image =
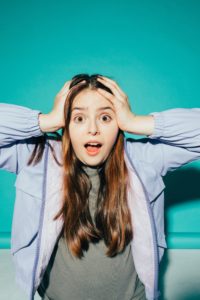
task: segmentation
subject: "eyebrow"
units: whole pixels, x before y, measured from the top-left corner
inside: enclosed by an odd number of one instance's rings
[[[88,107],[74,107],[72,110],[72,111],[77,110],[82,110],[80,111],[88,110]],[[105,107],[101,107],[96,110],[98,111],[102,110],[111,109],[113,111],[114,111],[111,107],[107,106]]]

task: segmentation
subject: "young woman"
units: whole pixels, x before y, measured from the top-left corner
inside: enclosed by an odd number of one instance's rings
[[[16,189],[16,197],[12,228],[11,250],[16,272],[16,281],[26,290],[29,300],[33,299],[37,291],[43,299],[66,300],[121,299],[125,300],[158,299],[159,295],[158,284],[159,263],[166,247],[164,228],[164,184],[162,178],[168,171],[172,171],[189,162],[200,159],[200,108],[178,108],[152,113],[146,116],[135,115],[131,110],[127,97],[115,81],[97,74],[90,76],[86,74],[79,74],[66,83],[56,97],[52,111],[48,114],[44,114],[40,111],[17,105],[0,103],[0,168],[17,174],[15,185]],[[148,136],[144,140],[125,139],[124,132]],[[62,127],[61,137],[56,131]],[[55,132],[55,136],[46,134]]]

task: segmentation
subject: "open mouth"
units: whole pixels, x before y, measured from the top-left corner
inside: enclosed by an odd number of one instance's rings
[[[103,145],[102,144],[98,143],[95,144],[91,143],[87,143],[84,145],[86,148],[91,147],[95,148],[99,148]]]
[[[102,146],[102,144],[98,143],[86,143],[84,146],[89,154],[93,154],[94,155],[100,152],[100,150]]]

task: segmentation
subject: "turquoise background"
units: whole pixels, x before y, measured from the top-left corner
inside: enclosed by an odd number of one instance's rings
[[[200,107],[199,75],[200,65],[200,38],[199,34],[200,24],[200,1],[132,1],[128,0],[108,1],[40,1],[5,1],[0,3],[0,36],[1,40],[0,55],[0,77],[1,81],[0,102],[12,103],[27,106],[33,109],[40,109],[43,113],[47,113],[51,110],[55,96],[66,82],[73,76],[79,73],[100,73],[114,79],[128,96],[131,104],[132,111],[138,114],[147,114],[154,111],[162,111],[170,108],[181,107],[189,108]],[[200,160],[187,165],[176,171],[166,175],[164,179],[166,185],[165,194],[165,217],[168,248],[200,248]],[[10,233],[15,194],[14,183],[16,175],[0,170],[0,248],[10,248]],[[127,137],[142,138],[142,136],[126,134]]]

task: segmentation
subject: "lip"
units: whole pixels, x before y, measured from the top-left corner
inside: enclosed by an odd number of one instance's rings
[[[95,156],[99,154],[103,145],[100,147],[96,149],[98,150],[94,151],[87,151],[89,150],[85,147],[84,146],[86,153],[90,156]]]
[[[102,142],[101,142],[97,140],[91,140],[87,141],[84,145],[86,145],[88,143],[97,143],[102,145]]]

